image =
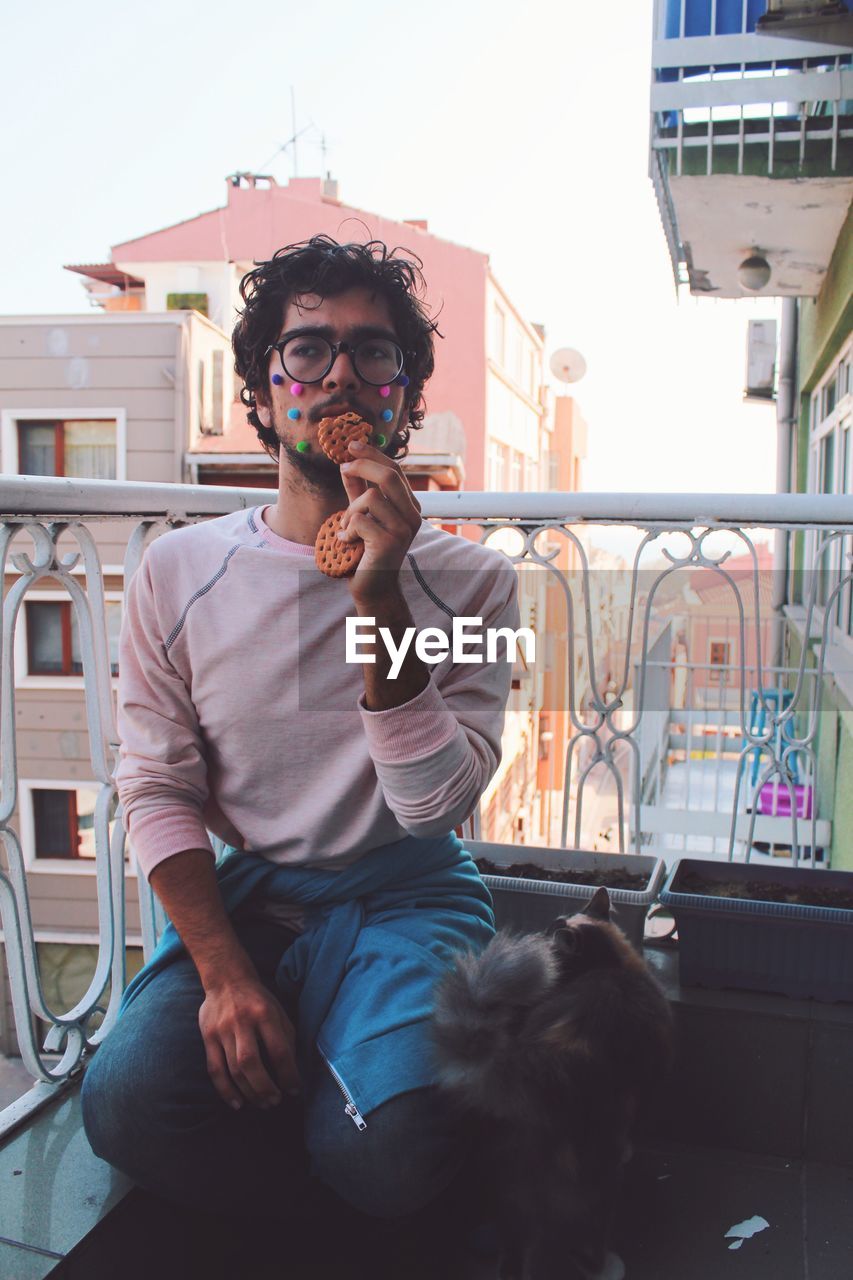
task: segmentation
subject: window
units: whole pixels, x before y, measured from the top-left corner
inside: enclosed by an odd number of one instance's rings
[[[488,489],[493,492],[500,491],[502,487],[501,478],[501,460],[500,449],[498,445],[495,441],[490,441],[488,448]]]
[[[523,387],[524,377],[523,363],[524,349],[524,345],[522,332],[515,323],[512,328],[512,375],[516,383],[519,387]]]
[[[18,473],[24,475],[74,477],[92,479],[116,479],[117,431],[116,422],[112,420],[39,420],[17,421],[18,443]]]
[[[83,675],[81,644],[76,614],[72,602],[68,601],[26,601],[27,655],[27,674],[32,675],[51,675],[60,676]],[[107,601],[105,606],[111,671],[111,675],[118,676],[118,654],[122,607],[120,602]]]
[[[209,426],[208,419],[207,396],[207,384],[205,362],[201,357],[197,363],[197,400],[198,428],[200,433],[204,434],[208,433]]]
[[[828,494],[846,494],[851,492],[851,454],[849,436],[851,426],[850,407],[850,363],[853,356],[853,347],[849,343],[811,395],[811,434],[808,492]],[[808,600],[814,585],[816,604],[825,607],[842,574],[846,572],[847,540],[836,541],[823,549],[819,563],[814,562],[822,539],[812,533],[807,540],[807,562],[814,566],[816,581],[804,583],[804,600]],[[838,594],[833,610],[833,620],[849,634],[853,628],[853,594],[846,588]]]
[[[522,483],[524,460],[524,456],[517,450],[511,450],[510,491],[514,493],[519,493],[522,489]]]
[[[498,444],[498,455],[499,459],[498,472],[498,490],[501,492],[506,492],[509,472],[509,459],[510,451],[509,447],[503,444]]]
[[[709,674],[710,683],[718,683],[724,669],[730,667],[732,663],[732,642],[728,640],[709,640],[709,663],[712,669]]]
[[[94,814],[98,791],[92,786],[71,789],[49,788],[33,788],[32,795],[35,853],[36,859],[95,859]]]
[[[503,365],[505,361],[505,348],[506,326],[505,312],[498,306],[494,304],[492,314],[491,351],[492,358],[499,364]]]
[[[834,491],[834,472],[835,432],[830,431],[820,439],[819,452],[819,475],[818,480],[819,492],[831,495]],[[818,575],[816,598],[818,605],[825,606],[832,591],[833,581],[832,563],[834,559],[835,548],[831,545],[824,550],[817,567]]]
[[[219,435],[223,434],[224,418],[224,365],[225,353],[223,349],[213,350],[212,359],[212,398],[213,402],[212,415],[212,432]]]
[[[824,494],[832,494],[834,490],[834,433],[829,433],[821,439],[820,448],[820,460],[819,491]]]

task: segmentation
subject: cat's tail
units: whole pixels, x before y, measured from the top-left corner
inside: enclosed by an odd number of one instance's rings
[[[554,987],[559,973],[551,945],[539,935],[517,935],[500,930],[481,953],[461,953],[436,988],[432,1027],[441,1084],[463,1103],[493,1115],[508,1114],[517,1099],[517,1091],[527,1078],[526,1064],[530,1047],[525,1031],[530,1011]]]

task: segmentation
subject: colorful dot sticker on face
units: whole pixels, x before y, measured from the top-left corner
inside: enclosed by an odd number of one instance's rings
[[[301,413],[298,409],[294,407],[289,409],[287,415],[289,419],[293,420],[297,420],[301,417]]]
[[[409,385],[410,381],[409,377],[402,372],[396,379],[396,384],[400,386],[405,388]]]
[[[392,421],[394,415],[392,410],[387,409],[382,412],[382,417],[383,421],[388,422]]]
[[[277,386],[283,384],[284,378],[280,374],[276,373],[272,375],[272,383]]]
[[[386,437],[382,433],[378,433],[375,442],[377,447],[381,449],[387,442]]]
[[[305,453],[310,450],[310,446],[309,442],[305,440],[302,440],[296,443],[296,450],[301,453]]]
[[[291,385],[290,390],[291,394],[298,397],[302,395],[304,391],[304,385],[298,382],[295,382]]]
[[[380,387],[380,395],[385,398],[390,397],[390,385]]]

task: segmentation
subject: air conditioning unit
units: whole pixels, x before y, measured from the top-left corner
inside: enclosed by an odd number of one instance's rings
[[[746,384],[744,395],[746,401],[772,402],[775,398],[777,337],[777,322],[774,320],[748,321]]]

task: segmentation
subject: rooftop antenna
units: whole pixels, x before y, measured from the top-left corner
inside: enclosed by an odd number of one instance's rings
[[[292,139],[293,145],[293,176],[298,177],[298,164],[296,140],[299,136],[297,132],[296,121],[295,92],[294,86],[291,84],[292,127],[293,131]]]
[[[305,126],[289,138],[285,143],[281,144],[272,155],[266,160],[264,164],[258,167],[255,172],[260,173],[268,169],[277,156],[291,147],[293,148],[294,162],[294,176],[296,176],[296,143],[297,139],[310,130],[316,127],[312,121]]]

